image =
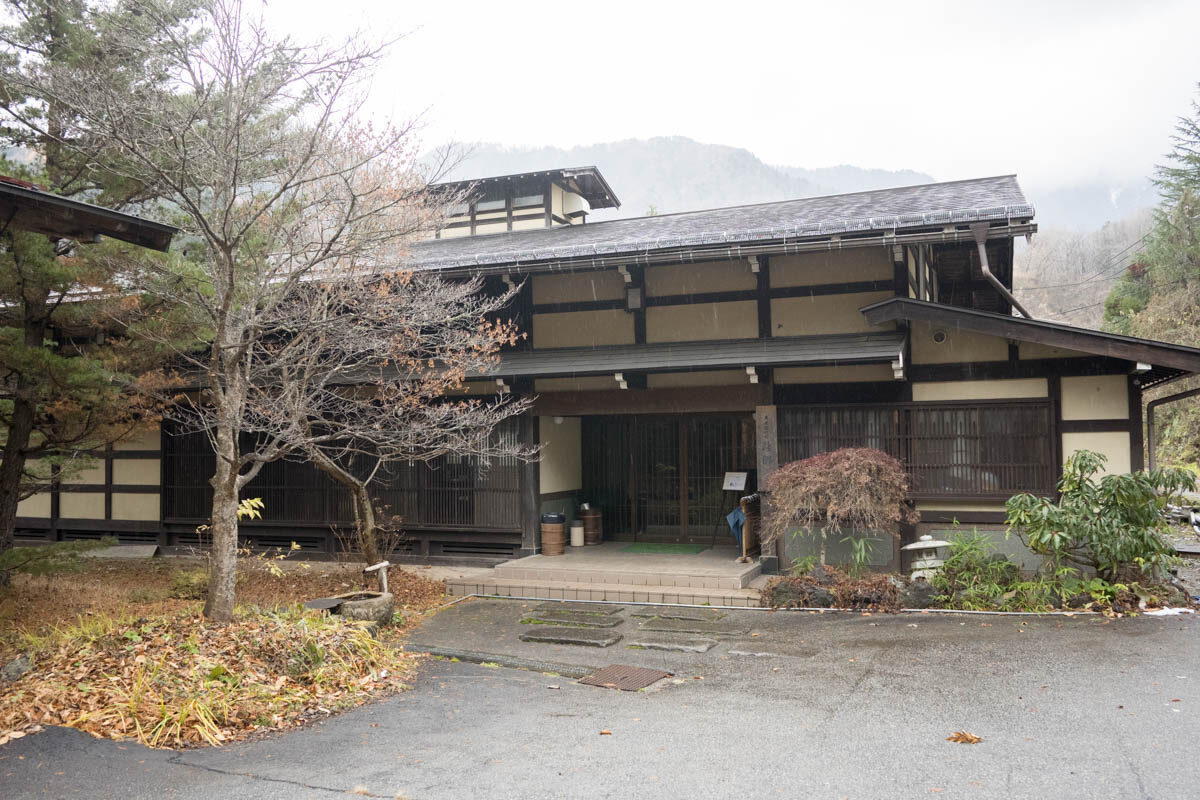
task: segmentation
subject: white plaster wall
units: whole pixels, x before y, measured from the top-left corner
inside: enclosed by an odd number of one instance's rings
[[[1046,378],[1030,378],[1026,379],[1014,379],[913,383],[913,400],[919,402],[1038,398],[1045,398],[1048,394],[1048,387]]]
[[[1127,379],[1125,375],[1090,376],[1066,377],[1061,379],[1062,402],[1062,419],[1067,420],[1129,419],[1129,401]]]
[[[581,419],[577,417],[562,417],[560,423],[555,423],[554,417],[539,417],[539,429],[543,445],[539,460],[540,491],[543,495],[582,489],[581,444]]]

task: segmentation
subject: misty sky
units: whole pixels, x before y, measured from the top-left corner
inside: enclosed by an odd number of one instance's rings
[[[840,164],[925,171],[941,180],[1013,172],[1032,190],[1094,179],[1121,181],[1147,174],[1167,150],[1174,118],[1186,112],[1200,77],[1200,2],[1006,2],[677,3],[651,2],[546,3],[523,0],[514,3],[272,0],[270,17],[305,38],[364,28],[374,35],[407,34],[395,47],[371,94],[374,113],[406,118],[423,111],[427,146],[449,140],[563,146],[674,134],[749,149],[768,163],[813,167]]]

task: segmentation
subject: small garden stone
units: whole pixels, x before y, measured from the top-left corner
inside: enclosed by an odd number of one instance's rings
[[[0,680],[7,682],[12,682],[18,679],[32,668],[32,662],[30,658],[27,654],[22,654],[6,664],[0,672]]]
[[[900,590],[900,603],[903,608],[924,609],[932,607],[937,593],[933,586],[926,580],[915,580]]]

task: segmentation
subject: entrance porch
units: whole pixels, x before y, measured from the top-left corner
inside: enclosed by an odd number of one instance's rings
[[[569,548],[563,556],[534,555],[506,562],[483,574],[447,580],[448,591],[454,595],[478,594],[551,599],[710,605],[715,606],[759,606],[759,589],[766,581],[758,562],[743,563],[736,560],[741,551],[730,545],[720,545],[695,552],[631,552],[629,541],[607,541],[597,546]]]

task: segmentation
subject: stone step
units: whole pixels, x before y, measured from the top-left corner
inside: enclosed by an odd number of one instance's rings
[[[594,584],[666,587],[674,589],[740,589],[749,586],[761,573],[761,565],[757,562],[742,564],[733,563],[732,568],[716,572],[703,570],[666,572],[638,571],[634,572],[600,569],[591,570],[558,568],[551,557],[547,557],[534,567],[528,558],[495,567],[495,577],[510,580],[527,581],[531,580]]]
[[[574,601],[600,601],[636,603],[707,605],[717,607],[740,606],[759,607],[761,601],[758,587],[767,581],[765,577],[757,578],[751,587],[731,589],[709,589],[626,584],[601,584],[549,581],[514,580],[488,576],[446,579],[448,593],[457,596],[476,594]]]

